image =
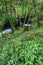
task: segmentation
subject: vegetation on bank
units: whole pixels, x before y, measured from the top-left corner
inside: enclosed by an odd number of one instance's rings
[[[13,28],[15,27],[14,24],[18,24],[20,15],[22,19],[23,18],[24,18],[24,22],[22,23],[27,23],[25,22],[29,23],[29,21],[32,25],[36,26],[37,24],[38,26],[42,24],[43,22],[43,0],[40,1],[36,0],[26,0],[28,1],[24,0],[23,1],[19,0],[14,1],[12,0],[0,0],[0,29],[2,29],[2,27],[6,22],[6,21],[8,18]],[[27,18],[28,16],[28,20],[26,20]]]
[[[8,34],[10,35],[5,37],[0,38],[0,65],[43,65],[43,26],[38,27],[40,28],[36,28],[30,31],[22,32],[24,31],[17,31],[12,34]]]
[[[0,0],[0,32],[1,30],[0,35],[0,65],[43,65],[43,0]],[[24,24],[22,26],[18,23],[22,22]],[[28,24],[32,25],[29,27]],[[19,21],[20,16],[21,18]],[[5,23],[9,22],[8,23],[8,24]],[[25,26],[26,23],[27,26]],[[9,23],[9,26],[8,25]],[[9,27],[10,26],[10,29]],[[8,27],[8,30],[7,28]],[[12,34],[9,34],[10,33]]]

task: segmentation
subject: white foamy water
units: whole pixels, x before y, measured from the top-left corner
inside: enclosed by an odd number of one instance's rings
[[[30,27],[32,25],[30,24],[26,24],[24,25]]]
[[[4,29],[3,33],[4,35],[7,31],[7,33],[12,33],[14,31],[10,28],[5,30]]]
[[[0,38],[3,34],[4,35],[7,33],[12,33],[14,31],[12,30],[14,29],[10,28],[5,30],[1,32],[0,33]]]

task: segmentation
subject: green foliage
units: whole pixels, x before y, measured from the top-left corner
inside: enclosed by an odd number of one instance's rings
[[[32,40],[33,41],[26,41],[26,40],[21,42],[19,41],[16,42],[17,41],[13,41],[15,42],[13,45],[13,47],[11,43],[10,45],[11,42],[4,47],[2,48],[4,49],[1,49],[0,53],[1,51],[0,56],[0,64],[3,65],[12,65],[10,64],[14,65],[18,65],[16,64],[21,65],[19,64],[24,65],[28,65],[26,64],[32,65],[37,64],[35,65],[39,64],[37,65],[43,65],[43,60],[42,62],[43,58],[43,46],[40,44],[43,44],[39,42],[41,41],[39,41],[35,38],[36,41]]]
[[[20,31],[20,32],[18,31],[18,34],[16,30],[15,34],[14,33],[12,35],[10,35],[8,37],[2,37],[2,38],[0,38],[0,45],[1,47],[0,47],[0,65],[43,65],[43,30],[42,30],[43,29],[43,25],[42,28],[39,27],[39,28],[37,28],[33,30],[24,33]],[[17,35],[16,34],[17,34]],[[16,35],[16,36],[15,36]],[[17,38],[18,37],[18,38]]]
[[[32,18],[29,17],[31,21],[31,22],[35,22],[36,24],[37,20],[36,21],[35,20],[33,21],[34,17],[39,17],[40,14],[42,14],[43,15],[43,10],[42,10],[43,8],[42,7],[43,7],[43,3],[42,3],[43,1],[41,0],[41,1],[38,1],[38,0],[28,0],[26,1],[26,0],[24,0],[22,1],[22,0],[16,0],[14,1],[14,0],[2,0],[0,1],[0,18],[2,21],[5,21],[6,19],[8,19],[8,18],[12,20],[10,22],[11,22],[11,24],[13,25],[13,23],[16,23],[17,22],[17,19],[16,16],[20,15],[19,16],[25,17],[29,15],[29,16],[32,16]],[[16,11],[16,14],[14,10],[14,7]],[[1,24],[2,26],[4,26]],[[30,11],[31,8],[31,11]],[[24,21],[26,21],[24,20]],[[41,8],[42,8],[42,9]],[[3,23],[4,24],[4,23]]]
[[[2,36],[1,38],[0,36],[0,65],[43,65],[43,27],[40,28],[39,26],[39,30],[37,27],[35,30],[29,31],[24,33],[24,31],[17,31],[15,32],[14,30],[14,33],[6,37]],[[16,23],[14,24],[18,23],[18,19],[16,17],[16,14],[22,16],[24,17],[25,16],[29,15],[30,21],[33,23],[31,24],[37,25],[36,21],[37,23],[37,18],[39,18],[42,13],[43,16],[43,8],[42,10],[43,5],[41,1],[43,0],[37,1],[39,0],[35,1],[37,0],[14,0],[16,1],[12,0],[0,0],[0,31],[1,29],[1,28],[4,24],[6,22],[2,22],[9,18],[10,19],[12,20],[10,21],[13,26],[13,23]],[[15,13],[13,9],[14,8],[15,8],[17,12],[16,13],[15,15]],[[31,15],[32,17],[33,18],[30,17]]]

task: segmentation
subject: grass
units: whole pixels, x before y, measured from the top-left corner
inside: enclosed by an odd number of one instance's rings
[[[38,27],[40,28],[34,28],[33,30],[25,31],[22,30],[16,31],[12,34],[8,35],[10,36],[2,37],[0,39],[0,65],[43,65],[43,26]]]

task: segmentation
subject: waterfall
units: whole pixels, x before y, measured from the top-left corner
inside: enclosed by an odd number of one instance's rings
[[[20,27],[21,26],[23,25],[21,16],[19,16]]]
[[[14,31],[12,30],[14,29],[10,28],[8,29],[7,29],[2,32],[3,34],[8,33],[12,33]]]

